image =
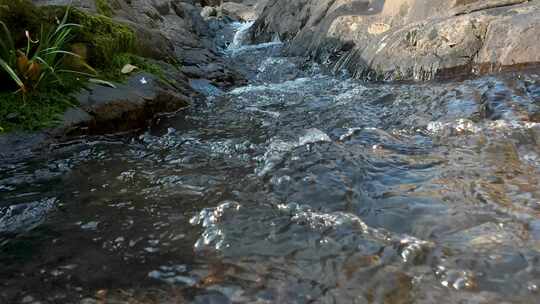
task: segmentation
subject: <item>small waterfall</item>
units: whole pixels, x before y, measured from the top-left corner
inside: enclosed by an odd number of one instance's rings
[[[233,39],[233,42],[229,45],[228,49],[231,50],[239,49],[246,41],[247,40],[250,28],[254,25],[254,21],[250,21],[248,22],[239,22],[234,24],[235,27],[237,31]]]

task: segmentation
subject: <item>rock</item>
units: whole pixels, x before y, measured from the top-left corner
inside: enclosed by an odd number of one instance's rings
[[[171,10],[170,4],[170,0],[153,0],[151,3],[152,5],[157,11],[160,15],[164,16],[169,14]]]
[[[211,17],[217,17],[218,13],[216,7],[206,6],[201,11],[201,16],[205,19],[207,19]]]
[[[80,128],[83,126],[88,125],[93,122],[93,117],[89,114],[83,110],[77,107],[68,109],[64,114],[62,121],[63,129],[63,133],[72,133],[74,129]]]
[[[62,132],[56,133],[66,133],[70,135],[92,133],[118,132],[141,127],[145,125],[146,121],[159,112],[169,112],[177,110],[190,104],[191,98],[176,92],[172,88],[165,85],[154,75],[146,73],[140,73],[129,78],[126,84],[119,84],[114,88],[98,85],[92,85],[77,96],[80,108],[68,110],[64,116],[64,125]]]
[[[224,16],[228,16],[234,20],[243,21],[250,21],[255,20],[257,15],[255,9],[246,5],[240,3],[230,2],[224,2],[219,8],[219,13]]]
[[[389,33],[381,44],[374,44],[366,47],[361,54],[360,60],[368,63],[360,76],[374,77],[381,76],[385,79],[403,79],[428,80],[442,76],[441,73],[455,68],[465,68],[465,73],[470,72],[471,61],[482,47],[481,35],[485,32],[487,25],[487,18],[472,18],[468,16],[458,17],[419,24],[415,23]],[[342,63],[349,67],[354,61]]]
[[[25,159],[31,157],[34,150],[38,149],[44,152],[48,149],[43,149],[43,147],[47,147],[47,142],[48,136],[44,133],[33,133],[11,132],[13,133],[1,134],[0,137],[0,160],[4,161],[7,160],[11,160],[15,161]]]
[[[137,38],[136,40],[136,44],[137,53],[144,57],[152,58],[158,60],[163,60],[175,57],[175,48],[172,42],[163,35],[160,31],[142,26],[136,23],[132,22],[124,21],[128,26],[133,29]]]
[[[218,96],[224,93],[223,92],[223,91],[216,87],[212,85],[212,84],[209,80],[203,79],[191,79],[190,82],[191,87],[192,87],[197,91],[202,94],[206,96]]]
[[[0,235],[5,234],[13,234],[32,229],[42,222],[48,213],[55,208],[57,202],[56,198],[46,198],[41,200],[24,204],[15,204],[0,208]]]
[[[307,56],[330,65],[336,70],[347,68],[356,78],[379,79],[408,79],[423,80],[452,77],[463,74],[493,71],[540,62],[540,44],[536,43],[540,37],[540,5],[538,1],[506,0],[447,1],[443,0],[304,0],[294,1],[276,0],[267,3],[252,29],[251,34],[253,42],[270,42],[277,36],[288,45],[287,52],[291,55]]]
[[[516,66],[540,62],[540,10],[534,6],[528,6],[508,12],[509,15],[492,20],[487,28],[483,45],[475,59],[475,64],[484,65],[485,71],[495,71],[507,66]]]
[[[81,8],[91,12],[97,12],[96,4],[95,0],[33,0],[31,1],[37,5],[45,6],[46,5],[60,5],[64,6],[71,5],[71,6]]]

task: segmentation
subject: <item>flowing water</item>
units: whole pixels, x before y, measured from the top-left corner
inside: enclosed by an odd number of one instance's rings
[[[171,117],[164,117],[143,134],[83,138],[51,147],[46,155],[0,164],[0,303],[437,303],[540,303],[540,76],[533,73],[490,76],[455,82],[413,84],[363,83],[346,77],[325,74],[317,65],[282,56],[280,42],[228,50],[231,62],[242,68],[251,83],[224,93],[209,87],[207,100]]]

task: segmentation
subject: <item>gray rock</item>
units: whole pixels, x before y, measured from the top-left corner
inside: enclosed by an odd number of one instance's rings
[[[212,85],[210,81],[205,79],[191,79],[190,81],[190,85],[197,91],[206,96],[218,96],[224,93],[223,92],[223,91],[213,85]]]
[[[355,77],[363,78],[424,80],[449,77],[476,72],[488,72],[540,62],[540,46],[537,42],[540,37],[540,5],[538,1],[506,0],[449,1],[441,0],[372,0],[274,0],[267,3],[252,30],[251,34],[253,42],[269,42],[277,36],[288,43],[287,53],[294,55],[307,56],[330,65],[336,70],[347,68]]]
[[[93,118],[92,116],[80,108],[78,107],[74,107],[68,109],[63,116],[63,124],[66,133],[70,133],[70,130],[78,128],[81,126],[88,125],[92,122]]]
[[[215,8],[217,7],[205,6],[201,11],[201,16],[205,19],[207,19],[211,17],[217,17],[218,13],[218,10]]]
[[[7,160],[21,160],[32,156],[34,150],[40,150],[44,152],[47,150],[47,142],[48,136],[44,133],[32,133],[12,132],[14,133],[0,134],[0,160],[4,161]]]
[[[31,230],[40,223],[41,223],[46,216],[55,206],[57,202],[56,198],[50,198],[26,204],[9,205],[9,206],[0,208],[0,234],[8,234]]]
[[[71,5],[75,7],[81,8],[91,12],[97,12],[95,0],[31,0],[34,4],[43,6],[46,5],[61,5],[65,6],[67,5]]]
[[[77,97],[79,108],[68,111],[64,116],[64,125],[63,129],[68,131],[68,134],[85,133],[102,133],[123,131],[144,126],[147,120],[152,118],[156,114],[160,112],[169,112],[177,110],[190,104],[191,98],[174,91],[174,89],[160,81],[156,76],[146,73],[141,73],[130,77],[126,84],[118,84],[115,88],[94,84],[87,90],[80,93]]]
[[[243,21],[247,21],[256,20],[257,14],[254,7],[251,7],[240,3],[230,2],[224,2],[219,8],[219,14],[224,16],[228,16],[235,20]]]
[[[508,66],[521,65],[540,62],[540,11],[538,6],[528,6],[517,7],[512,10],[508,11],[506,15],[495,18],[490,22],[485,35],[483,46],[475,59],[475,63],[482,65],[489,71],[495,71],[503,67]]]

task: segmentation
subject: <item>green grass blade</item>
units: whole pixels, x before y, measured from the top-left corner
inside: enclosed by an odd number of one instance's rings
[[[15,64],[16,59],[15,52],[15,45],[10,32],[7,26],[4,22],[0,21],[0,26],[2,30],[3,34],[2,40],[1,38],[0,41],[0,58],[4,59],[7,63],[12,65]]]
[[[60,69],[56,71],[59,73],[66,73],[79,75],[83,76],[92,77],[96,75],[94,74],[93,74],[82,72],[77,71],[73,70],[65,69]]]
[[[16,72],[12,69],[10,65],[2,59],[0,59],[0,67],[2,67],[8,74],[16,83],[20,88],[24,88],[24,84],[23,82]]]

